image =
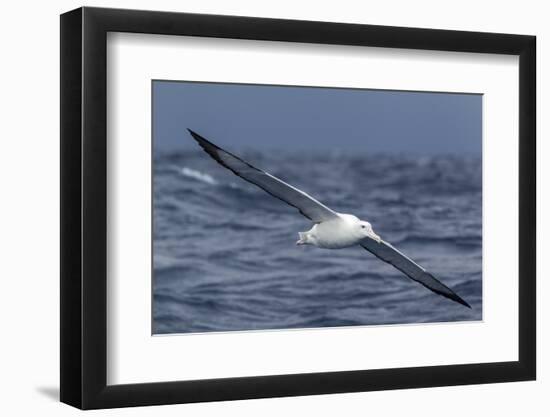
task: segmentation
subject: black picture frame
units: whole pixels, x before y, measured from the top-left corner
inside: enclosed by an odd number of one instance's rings
[[[536,99],[536,40],[533,36],[272,19],[83,7],[61,15],[61,292],[61,374],[61,401],[82,409],[88,409],[336,393],[532,380],[536,378],[536,123],[535,117]],[[350,371],[117,385],[107,385],[106,246],[107,242],[106,41],[108,32],[121,32],[346,45],[518,55],[519,62],[519,361],[506,362]]]

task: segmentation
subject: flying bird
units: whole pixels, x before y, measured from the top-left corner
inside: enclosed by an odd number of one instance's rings
[[[243,179],[257,186],[273,196],[295,208],[304,216],[315,224],[309,231],[299,232],[299,238],[296,245],[312,245],[320,248],[339,249],[359,245],[383,261],[393,266],[410,278],[436,293],[471,309],[471,306],[454,292],[419,265],[398,250],[375,233],[370,223],[362,220],[351,214],[345,214],[336,212],[301,190],[264,171],[257,168],[240,158],[224,150],[188,128],[191,135],[203,149],[210,156],[221,165]]]

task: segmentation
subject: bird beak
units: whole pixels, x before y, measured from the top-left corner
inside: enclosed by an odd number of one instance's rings
[[[381,238],[377,234],[372,231],[372,232],[369,233],[369,237],[370,237],[376,241],[377,243],[381,243]]]

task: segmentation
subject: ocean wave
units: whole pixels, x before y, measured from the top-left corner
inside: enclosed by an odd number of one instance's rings
[[[310,228],[312,224],[291,207],[236,177],[201,151],[154,157],[154,247],[153,324],[155,333],[171,333],[406,323],[464,320],[480,320],[482,311],[481,159],[431,157],[416,160],[410,157],[328,156],[314,154],[256,153],[249,155],[250,161],[302,189],[337,211],[351,213],[370,221],[375,229],[388,241],[423,265],[436,267],[438,277],[472,305],[471,310],[453,304],[408,279],[400,272],[358,247],[332,251],[309,247],[295,247],[296,233]]]
[[[212,176],[206,173],[190,168],[186,167],[182,167],[180,171],[179,171],[183,176],[194,179],[198,181],[212,185],[217,185],[218,183]]]

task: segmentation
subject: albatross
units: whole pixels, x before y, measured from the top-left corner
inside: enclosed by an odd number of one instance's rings
[[[333,249],[340,249],[358,245],[362,247],[383,261],[391,265],[412,279],[435,293],[454,301],[466,307],[471,308],[469,304],[448,287],[438,280],[430,273],[376,234],[369,222],[361,220],[354,215],[341,213],[334,211],[303,191],[264,171],[255,167],[242,159],[216,145],[190,129],[187,129],[191,135],[208,155],[221,165],[246,181],[253,184],[298,210],[304,216],[314,223],[310,230],[303,232],[299,232],[299,239],[296,245],[312,245],[320,248]]]

